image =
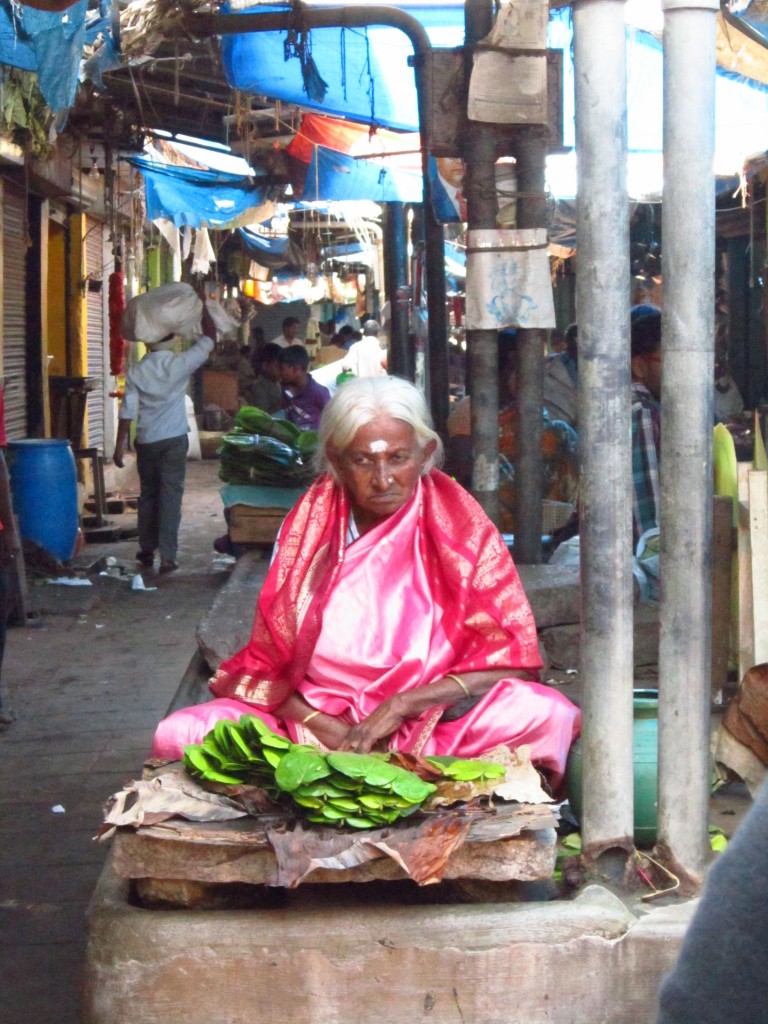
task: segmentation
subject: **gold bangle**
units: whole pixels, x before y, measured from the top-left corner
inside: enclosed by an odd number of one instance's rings
[[[467,686],[463,680],[459,677],[453,674],[446,674],[445,678],[453,681],[459,685],[464,692],[465,696],[469,698],[471,695],[469,690]]]
[[[322,713],[318,710],[314,710],[309,713],[302,719],[300,724],[303,725],[307,724],[310,720]]]

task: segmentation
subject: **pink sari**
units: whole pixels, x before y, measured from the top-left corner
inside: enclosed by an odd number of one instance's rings
[[[442,679],[447,673],[509,668],[511,675],[494,685],[468,713],[455,721],[441,721],[445,705],[437,705],[403,725],[388,738],[389,748],[417,753],[477,757],[500,745],[529,745],[533,762],[547,771],[555,787],[563,774],[568,751],[579,729],[579,711],[556,690],[514,676],[535,672],[541,665],[533,617],[512,561],[500,536],[471,497],[443,474],[434,472],[424,479],[407,505],[346,548],[342,542],[349,517],[343,492],[329,481],[321,481],[311,509],[328,512],[329,522],[302,513],[300,504],[285,525],[281,545],[260,599],[251,643],[222,666],[210,686],[220,699],[173,714],[158,726],[153,756],[179,757],[185,743],[199,742],[219,718],[257,712],[270,727],[298,742],[315,742],[310,726],[277,718],[273,713],[291,692],[298,692],[310,706],[354,725],[393,695]],[[288,557],[297,533],[305,533],[302,553],[306,567],[299,578],[292,578]],[[314,535],[313,549],[307,550],[307,531]],[[296,591],[284,604],[285,591]]]

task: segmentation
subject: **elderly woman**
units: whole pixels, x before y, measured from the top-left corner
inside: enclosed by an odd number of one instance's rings
[[[275,731],[325,748],[363,752],[386,748],[417,753],[478,757],[500,745],[529,745],[533,761],[558,787],[570,746],[579,729],[579,710],[559,693],[535,681],[541,665],[534,622],[515,567],[498,531],[464,489],[434,467],[442,457],[442,443],[431,427],[423,394],[409,382],[389,376],[352,380],[339,389],[324,411],[320,429],[320,450],[326,470],[285,519],[275,556],[258,601],[251,641],[222,665],[209,686],[218,699],[171,715],[158,727],[153,753],[159,757],[179,757],[184,744],[199,741],[221,716],[236,719],[245,712],[257,714]]]

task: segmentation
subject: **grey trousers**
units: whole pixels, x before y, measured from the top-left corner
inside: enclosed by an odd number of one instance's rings
[[[139,545],[142,552],[149,553],[158,549],[161,560],[176,561],[178,534],[181,518],[181,508],[186,470],[186,458],[189,444],[188,435],[183,435],[150,443],[136,444],[137,467],[140,480],[140,496],[138,502],[138,523]]]

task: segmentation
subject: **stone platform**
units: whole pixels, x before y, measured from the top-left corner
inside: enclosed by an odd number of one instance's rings
[[[519,902],[530,883],[502,880],[469,883],[449,880],[423,887],[399,878],[396,864],[389,862],[385,881],[373,874],[352,884],[337,876],[333,885],[305,882],[295,890],[255,883],[253,851],[237,850],[230,841],[202,843],[198,867],[190,866],[182,844],[173,850],[163,880],[157,874],[159,851],[145,845],[174,843],[150,829],[142,837],[121,835],[104,870],[89,909],[85,1024],[315,1024],[654,1024],[659,983],[673,963],[695,904],[666,897],[667,905],[640,903],[629,905],[601,886],[588,886],[574,900]],[[248,639],[256,596],[268,565],[262,556],[251,552],[240,560],[198,631],[199,651],[180,687],[173,708],[206,699],[206,674]],[[541,630],[561,627],[578,615],[578,577],[570,570],[525,566],[521,574]],[[552,857],[552,832],[546,828],[525,840],[537,856]],[[155,908],[140,905],[148,886]],[[156,877],[148,884],[145,855]]]
[[[146,911],[131,904],[130,887],[107,865],[90,907],[85,1024],[311,1024],[653,1024],[656,1014],[656,995],[661,978],[673,965],[692,907],[681,902],[637,917],[607,889],[590,885],[574,901],[533,904],[456,902],[441,886],[418,889],[410,882],[373,883],[365,886],[303,886],[295,892],[275,891],[262,905],[245,910]]]

